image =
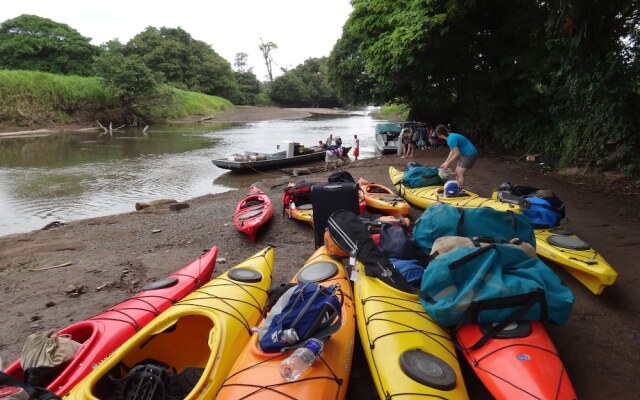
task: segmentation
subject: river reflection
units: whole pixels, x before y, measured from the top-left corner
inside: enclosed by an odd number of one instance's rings
[[[211,193],[218,193],[238,188],[245,188],[255,181],[278,174],[278,171],[252,175],[230,173],[213,165],[210,160],[246,150],[272,152],[285,140],[292,140],[311,146],[331,134],[341,136],[345,145],[353,145],[353,134],[359,134],[361,148],[360,159],[374,156],[374,127],[379,121],[369,117],[365,111],[348,116],[314,117],[298,120],[282,120],[240,124],[219,123],[211,124],[179,124],[152,126],[145,134],[140,130],[117,130],[112,136],[93,132],[72,132],[36,137],[0,138],[0,236],[39,229],[51,221],[67,221],[132,211],[136,202],[165,198],[171,198],[180,201]]]

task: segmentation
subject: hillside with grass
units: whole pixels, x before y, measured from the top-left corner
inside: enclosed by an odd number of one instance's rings
[[[56,74],[34,71],[10,70],[0,70],[0,127],[14,126],[27,128],[50,125],[100,121],[104,123],[129,123],[132,115],[148,124],[194,115],[208,115],[218,113],[234,105],[224,98],[178,89],[168,85],[159,85],[156,90],[126,107],[121,104],[116,94],[98,78]]]

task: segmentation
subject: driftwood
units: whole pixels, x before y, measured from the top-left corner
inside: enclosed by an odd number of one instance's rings
[[[153,200],[146,202],[141,202],[135,203],[135,207],[136,211],[141,210],[147,208],[163,205],[169,205],[178,203],[177,200],[171,199],[161,199],[157,200]]]
[[[323,166],[317,166],[319,167],[299,168],[283,168],[282,171],[288,174],[288,175],[296,177],[302,175],[308,175],[314,173],[320,172],[324,172],[325,170]]]
[[[190,207],[188,203],[179,203],[175,204],[171,204],[168,208],[172,211],[179,211]]]
[[[109,133],[112,137],[113,131],[114,131],[118,130],[126,126],[126,124],[124,124],[118,127],[114,128],[113,127],[113,123],[111,122],[110,121],[108,130],[105,126],[103,126],[97,119],[96,122],[103,131],[100,135],[105,135],[103,134]]]
[[[204,117],[197,120],[197,122],[202,122],[210,120],[214,119],[213,118],[213,116],[206,116],[208,117]]]
[[[29,271],[35,272],[37,271],[41,271],[59,268],[66,267],[74,264],[72,263],[74,262],[68,262],[64,263],[52,266],[40,268],[29,269]]]

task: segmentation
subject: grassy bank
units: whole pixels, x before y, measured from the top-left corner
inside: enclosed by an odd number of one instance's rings
[[[73,115],[81,112],[90,113],[98,110],[111,108],[115,106],[116,100],[101,84],[98,78],[92,78],[60,75],[34,71],[22,71],[0,70],[0,120],[3,124],[24,125],[41,124],[50,122],[59,123],[65,123],[70,121]]]
[[[117,98],[97,77],[88,77],[70,76],[31,71],[0,70],[0,123],[4,126],[28,126],[52,124],[62,124],[82,120],[92,121],[104,117],[110,120],[117,120],[119,115],[125,116]],[[233,106],[229,101],[223,98],[178,89],[168,86],[159,86],[156,95],[137,101],[132,111],[149,122],[159,122],[165,120],[200,114],[205,115],[214,114]]]

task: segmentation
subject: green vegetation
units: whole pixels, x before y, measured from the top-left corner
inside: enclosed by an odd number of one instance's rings
[[[33,71],[20,71],[0,70],[0,119],[3,123],[21,125],[54,122],[63,123],[69,120],[71,115],[79,113],[91,114],[103,110],[110,109],[117,105],[116,97],[109,92],[98,78],[90,77],[69,76]]]
[[[51,121],[63,122],[76,113],[106,114],[115,122],[152,122],[194,114],[205,114],[233,104],[278,105],[293,107],[336,107],[363,104],[386,104],[383,112],[433,124],[450,123],[481,147],[517,152],[543,153],[546,160],[557,160],[561,166],[584,166],[620,170],[628,176],[640,176],[640,135],[635,131],[640,124],[640,53],[638,0],[559,0],[555,2],[495,1],[351,0],[354,9],[329,57],[309,59],[274,80],[271,69],[277,44],[260,40],[259,46],[269,73],[269,82],[261,83],[247,66],[247,53],[237,53],[235,70],[207,44],[194,38],[181,28],[149,27],[125,44],[115,40],[96,47],[69,26],[28,14],[0,23],[0,68],[10,71],[0,71],[0,119],[5,123],[26,124]],[[32,75],[11,69],[34,70],[59,73],[68,76]],[[70,75],[97,75],[94,79]],[[193,92],[214,96],[201,98]]]
[[[410,109],[408,105],[404,104],[400,104],[388,103],[383,106],[381,112],[379,112],[383,115],[398,116],[406,121],[409,117]]]
[[[343,105],[338,98],[332,84],[329,80],[329,76],[327,68],[327,62],[326,58],[312,58],[307,60],[302,64],[280,76],[274,80],[270,88],[270,96],[273,101],[281,105],[292,107],[322,107],[331,108]]]
[[[184,91],[184,90],[164,86],[161,92],[165,94],[160,96],[161,101],[154,101],[154,97],[147,101],[142,100],[136,105],[136,110],[140,115],[144,115],[151,121],[161,121],[195,115],[209,115],[221,112],[227,108],[233,107],[232,103],[225,99],[220,97],[206,95],[201,93]]]
[[[0,70],[0,119],[6,125],[22,125],[70,122],[74,117],[94,117],[98,119],[124,113],[116,92],[111,90],[98,78],[70,76],[31,71],[14,71]],[[167,85],[159,85],[145,97],[140,97],[130,105],[130,111],[144,119],[147,123],[163,121],[169,119],[201,114],[212,114],[234,105],[224,98],[176,89]]]
[[[48,19],[30,15],[23,15],[4,21],[0,26],[0,69],[11,69],[34,70],[55,73],[88,76],[93,75],[93,70],[90,61],[98,52],[98,48],[90,44],[90,38],[83,37],[74,29],[65,24],[61,24]]]
[[[628,175],[640,176],[640,135],[635,131],[640,124],[640,64],[637,28],[640,24],[637,1],[617,0],[607,2],[564,0],[554,2],[508,1],[474,1],[446,0],[442,1],[402,0],[391,3],[384,0],[352,0],[354,9],[343,29],[343,34],[329,56],[329,72],[342,99],[349,103],[369,102],[376,104],[398,101],[410,105],[410,118],[431,123],[455,123],[457,129],[482,146],[516,152],[538,152],[565,165],[578,165],[621,170]]]

